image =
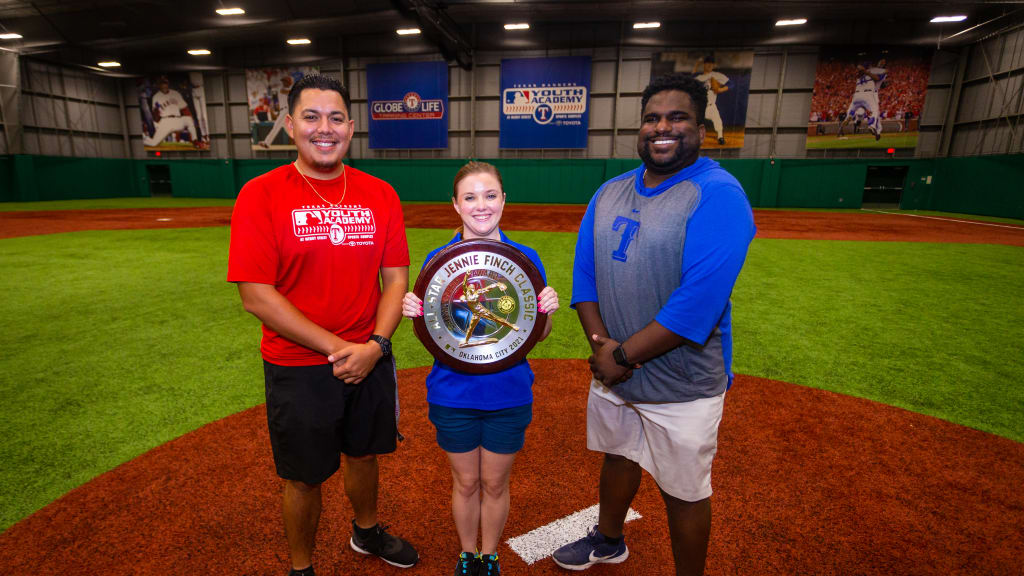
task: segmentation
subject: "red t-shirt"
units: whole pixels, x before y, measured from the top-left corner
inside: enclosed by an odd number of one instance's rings
[[[347,166],[342,176],[332,180],[309,179],[316,191],[305,181],[292,163],[250,180],[241,191],[233,209],[227,281],[271,284],[311,321],[348,341],[364,343],[374,331],[377,306],[381,293],[379,279],[379,268],[409,266],[410,259],[399,198],[393,188],[384,181]],[[261,351],[264,359],[275,364],[293,366],[327,364],[324,355],[289,340],[264,325]],[[345,193],[343,203],[333,207],[325,201],[338,202]]]

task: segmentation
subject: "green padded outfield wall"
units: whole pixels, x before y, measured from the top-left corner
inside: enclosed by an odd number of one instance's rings
[[[950,158],[937,162],[936,179],[943,184],[930,197],[927,209],[934,210],[1024,219],[1024,154]]]
[[[13,199],[5,198],[9,191],[13,191],[15,187],[14,183],[13,156],[0,156],[0,189],[3,193],[0,197],[0,201],[9,201]]]
[[[809,160],[798,162],[786,160],[775,160],[775,166],[778,177],[774,183],[776,187],[774,206],[786,208],[860,208],[867,167],[867,163],[854,163],[830,160]],[[766,190],[766,196],[771,197],[772,191]]]
[[[143,194],[134,185],[134,170],[141,166],[138,160],[126,159],[90,158],[14,155],[4,157],[9,161],[12,172],[8,180],[9,184],[0,192],[0,201],[36,201],[102,198],[149,195]]]
[[[860,208],[867,167],[881,165],[909,167],[900,208],[933,210],[1019,218],[1024,218],[1024,154],[1011,155],[933,159],[722,159],[720,164],[740,181],[754,207],[814,208]],[[135,196],[149,196],[148,165],[168,165],[174,197],[235,197],[243,185],[252,178],[290,162],[286,159],[227,160],[221,159],[107,159],[9,155],[0,157],[0,201],[31,201]],[[638,166],[637,159],[490,159],[501,171],[509,202],[558,203],[586,203],[603,182]],[[355,159],[350,164],[392,184],[404,201],[444,202],[450,198],[452,179],[464,161],[452,159],[416,160]]]

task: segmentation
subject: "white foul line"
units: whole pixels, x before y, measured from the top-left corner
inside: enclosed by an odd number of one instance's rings
[[[556,550],[562,546],[586,536],[589,530],[597,524],[599,505],[594,505],[537,528],[525,534],[507,540],[508,546],[529,565],[548,557]],[[627,522],[643,517],[630,507],[625,520]]]
[[[884,211],[861,208],[862,211],[884,214],[906,216],[945,221],[996,227],[1014,229],[1024,231],[1024,227],[1020,226],[1006,225],[967,220],[911,214]]]

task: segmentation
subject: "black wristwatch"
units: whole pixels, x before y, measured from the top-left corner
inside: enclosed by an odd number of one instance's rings
[[[377,342],[380,347],[382,351],[383,357],[386,358],[390,356],[392,352],[392,347],[391,342],[388,338],[378,335],[374,334],[369,337],[370,340]]]
[[[628,360],[625,351],[621,345],[614,350],[613,349],[612,355],[615,362],[619,365],[626,368],[632,368],[632,364]]]

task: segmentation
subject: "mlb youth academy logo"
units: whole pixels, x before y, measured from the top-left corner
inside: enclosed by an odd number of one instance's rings
[[[329,208],[310,206],[306,206],[292,211],[293,227],[294,233],[302,242],[328,238],[334,245],[372,245],[375,231],[375,221],[371,210],[358,206],[352,206]]]
[[[423,120],[435,120],[444,118],[444,106],[441,99],[433,99],[423,100],[417,92],[409,92],[400,100],[385,100],[373,101],[371,109],[371,119],[376,120],[404,120],[408,119]]]
[[[586,110],[588,100],[586,86],[559,83],[551,84],[542,83],[530,85],[518,85],[504,90],[502,112],[509,120],[524,120],[531,119],[538,124],[548,124],[555,120],[561,122],[581,119]]]

